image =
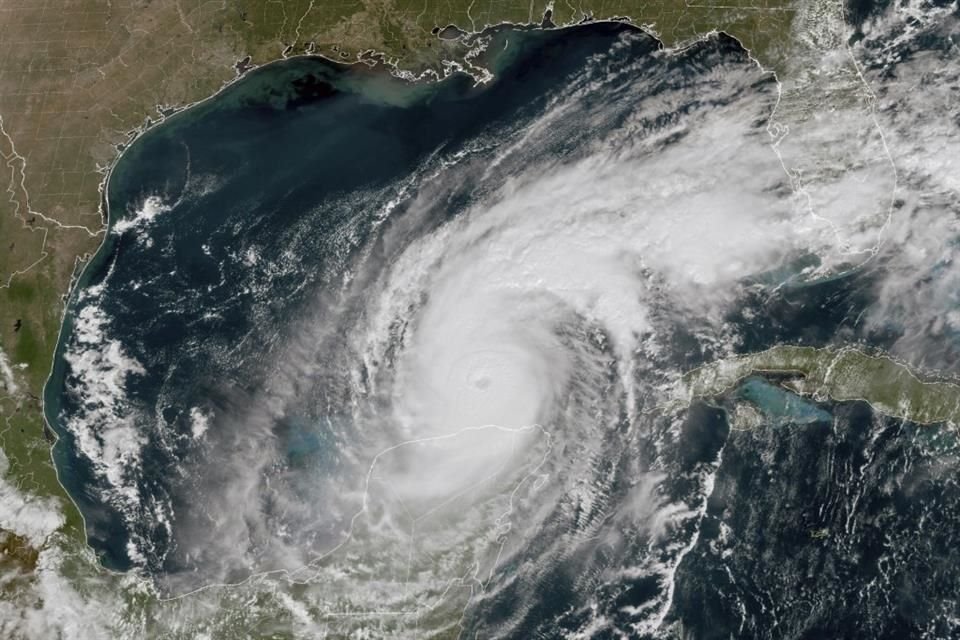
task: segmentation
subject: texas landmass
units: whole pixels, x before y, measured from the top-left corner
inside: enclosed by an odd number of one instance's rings
[[[622,19],[654,32],[667,48],[682,45],[722,29],[738,38],[764,66],[786,72],[793,13],[786,0],[699,2],[679,0],[558,3],[537,0],[527,3],[468,0],[451,1],[371,0],[212,3],[200,0],[155,0],[151,2],[75,0],[53,10],[44,3],[0,4],[0,148],[7,171],[7,197],[0,201],[0,357],[0,414],[6,424],[0,444],[9,461],[10,473],[25,490],[65,498],[48,456],[51,434],[45,434],[40,400],[59,332],[66,294],[83,261],[99,247],[105,227],[103,191],[107,175],[123,149],[145,130],[173,112],[212,95],[252,67],[294,55],[315,54],[342,61],[385,64],[409,77],[440,78],[457,65],[469,67],[467,37],[450,39],[441,30],[453,24],[466,35],[503,23],[570,25],[589,20]],[[79,534],[82,523],[73,509],[68,509],[67,524]]]
[[[54,9],[45,3],[0,4],[0,149],[7,172],[7,198],[0,199],[0,416],[0,501],[0,599],[44,610],[36,585],[46,579],[43,550],[55,547],[68,550],[54,570],[78,581],[108,582],[129,614],[161,606],[131,578],[101,574],[85,542],[82,519],[59,483],[50,457],[52,435],[44,424],[41,399],[61,324],[66,295],[75,275],[99,245],[105,228],[103,192],[106,177],[122,150],[146,129],[178,110],[212,95],[253,67],[295,55],[321,55],[335,60],[387,65],[403,76],[429,81],[471,64],[475,33],[502,23],[560,28],[592,20],[624,20],[655,34],[666,48],[680,47],[719,31],[736,38],[763,68],[776,74],[782,84],[781,117],[805,118],[805,101],[817,99],[803,65],[804,52],[847,35],[825,29],[814,38],[816,12],[800,15],[791,0],[632,0],[522,3],[491,0],[345,0],[341,2],[310,0],[220,3],[197,0],[74,0]],[[685,402],[721,395],[751,374],[792,373],[795,392],[836,400],[865,400],[881,413],[920,423],[958,421],[958,387],[950,381],[923,381],[903,363],[853,350],[785,346],[716,363],[685,376],[677,399]],[[3,529],[8,518],[45,513],[51,503],[62,517],[45,525],[51,536]],[[225,591],[219,597],[223,611],[234,610],[249,593]],[[236,621],[256,636],[252,613]],[[844,14],[842,3],[823,2],[824,11]],[[133,616],[130,631],[149,629],[149,624]]]

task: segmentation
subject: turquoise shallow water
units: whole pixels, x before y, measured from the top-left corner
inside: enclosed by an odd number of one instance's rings
[[[169,118],[143,135],[122,155],[109,180],[110,233],[80,278],[72,296],[54,370],[46,390],[48,418],[61,437],[54,451],[61,479],[85,515],[90,542],[108,567],[122,570],[145,562],[154,571],[177,570],[175,532],[169,525],[172,513],[191,508],[189,489],[173,487],[189,465],[216,465],[215,455],[194,439],[197,413],[220,413],[269,384],[270,374],[258,365],[274,356],[322,291],[335,292],[343,273],[362,252],[389,252],[375,233],[384,212],[410,207],[421,175],[438,169],[436,158],[494,150],[501,136],[540,111],[566,77],[626,34],[634,34],[625,58],[635,61],[657,49],[658,42],[622,25],[610,24],[569,31],[495,30],[485,62],[498,73],[496,81],[481,87],[463,73],[434,84],[411,83],[391,77],[385,70],[303,57],[257,69],[217,96]],[[331,425],[344,417],[305,411],[278,421],[275,428],[292,465],[314,470],[337,465]],[[448,196],[450,202],[402,239],[429,232],[491,188],[473,179]],[[106,386],[82,381],[82,366],[114,379]],[[570,152],[578,142],[558,140],[556,152]],[[227,438],[215,432],[230,425],[213,425],[208,438]],[[77,433],[87,434],[86,450]]]
[[[775,424],[806,424],[816,422],[830,422],[832,418],[830,413],[819,407],[814,403],[760,378],[750,377],[736,390],[736,395],[752,403],[760,409],[768,420]]]
[[[723,410],[703,404],[663,415],[664,392],[681,373],[717,358],[785,343],[821,345],[855,341],[887,347],[897,336],[866,331],[859,320],[875,301],[882,264],[810,283],[801,272],[821,263],[810,249],[780,246],[768,223],[790,217],[789,188],[766,131],[778,86],[727,36],[710,37],[684,51],[662,52],[656,40],[622,24],[593,24],[565,31],[495,29],[484,61],[496,77],[482,87],[461,73],[435,84],[408,84],[379,69],[300,58],[258,69],[221,93],[149,130],[121,157],[109,181],[110,231],[71,295],[53,374],[45,391],[46,416],[60,438],[53,452],[61,480],[85,516],[90,544],[106,567],[140,572],[173,595],[220,582],[291,586],[340,637],[358,612],[389,611],[390,617],[363,618],[386,637],[411,637],[433,626],[475,637],[651,637],[671,631],[696,637],[803,637],[911,637],[925,621],[886,599],[895,590],[956,592],[955,526],[954,441],[875,415],[864,404],[819,404],[786,392],[772,380],[750,379],[734,393],[762,408],[765,423],[748,432],[729,430]],[[918,522],[947,522],[928,535]]]

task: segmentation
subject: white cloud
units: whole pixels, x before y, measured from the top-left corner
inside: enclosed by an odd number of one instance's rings
[[[147,439],[137,422],[138,414],[127,399],[127,383],[131,377],[144,375],[145,370],[141,363],[126,353],[121,341],[108,335],[110,323],[106,314],[94,301],[85,300],[74,320],[74,332],[63,357],[71,368],[65,385],[68,392],[79,406],[78,411],[69,415],[64,425],[76,439],[79,452],[90,461],[96,474],[108,482],[111,491],[104,496],[115,501],[120,508],[138,509],[140,502],[137,481],[143,447]]]
[[[14,396],[19,393],[19,388],[17,384],[15,376],[5,352],[0,348],[0,381],[3,385],[2,389],[7,395]]]
[[[34,548],[41,548],[49,536],[63,525],[65,521],[60,504],[52,497],[41,498],[14,486],[7,476],[9,469],[9,462],[5,454],[0,449],[0,529],[12,532],[27,539]]]

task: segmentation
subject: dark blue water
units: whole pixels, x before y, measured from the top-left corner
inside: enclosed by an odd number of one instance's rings
[[[214,98],[172,117],[142,136],[125,152],[111,174],[108,192],[111,232],[82,275],[72,295],[54,370],[46,390],[47,416],[60,437],[54,451],[60,477],[86,518],[89,541],[108,567],[123,570],[137,564],[127,551],[130,539],[149,540],[146,566],[161,572],[176,564],[169,552],[177,544],[155,511],[190,500],[177,488],[184,463],[200,455],[192,433],[191,407],[218,414],[264,385],[270,374],[260,368],[284,341],[304,305],[324,289],[336,289],[346,266],[371,239],[378,216],[399,196],[403,209],[403,180],[430,165],[431,157],[453,154],[491,131],[506,131],[541,108],[548,95],[591,56],[604,52],[627,33],[634,34],[625,58],[634,61],[656,50],[660,43],[620,24],[600,24],[568,31],[497,30],[485,62],[497,71],[497,79],[483,87],[462,73],[436,84],[412,84],[389,76],[384,69],[341,65],[321,59],[300,58],[258,69]],[[117,491],[78,449],[77,435],[66,423],[90,408],[63,353],[76,341],[76,317],[93,305],[109,318],[108,338],[121,342],[126,357],[136,360],[147,373],[125,377],[123,405],[109,419],[131,418],[144,446],[127,483],[141,492],[132,505],[110,499]],[[301,427],[295,417],[276,426],[294,465],[334,464],[321,432]],[[164,209],[154,218],[117,233],[117,221],[131,222],[152,198]],[[454,215],[483,185],[467,185],[450,195],[449,215]],[[742,51],[730,40],[710,44],[717,54],[742,57]],[[444,220],[423,220],[419,234]],[[562,153],[567,143],[559,139],[556,151]],[[87,425],[95,433],[103,424]]]
[[[45,391],[45,416],[59,436],[53,455],[61,480],[85,517],[89,543],[109,569],[143,571],[177,592],[215,581],[238,582],[256,571],[291,567],[269,544],[279,530],[296,532],[291,548],[331,549],[352,504],[336,495],[369,460],[351,457],[370,436],[357,428],[348,384],[368,389],[372,376],[343,345],[360,322],[381,270],[415,240],[464,215],[473,202],[488,202],[525,167],[494,162],[553,101],[561,102],[573,76],[628,68],[629,80],[585,96],[562,129],[539,137],[524,163],[582,157],[597,137],[632,124],[630,106],[641,96],[666,96],[642,124],[657,133],[720,106],[757,96],[773,105],[775,84],[758,72],[737,42],[722,35],[670,55],[659,55],[659,42],[623,24],[594,24],[562,31],[494,29],[484,61],[496,78],[483,86],[461,73],[434,84],[401,82],[382,69],[302,57],[255,70],[231,87],[143,134],[123,155],[112,172],[107,190],[111,230],[72,291],[54,369]],[[919,537],[910,520],[954,515],[921,507],[910,496],[955,504],[955,490],[942,484],[927,432],[877,416],[862,404],[824,405],[788,393],[772,380],[751,378],[716,406],[699,403],[677,415],[659,415],[654,401],[641,397],[638,424],[630,424],[613,391],[618,381],[614,368],[587,393],[592,414],[608,419],[588,476],[568,480],[597,490],[586,500],[579,489],[540,509],[538,526],[497,570],[495,588],[473,602],[463,624],[486,638],[505,628],[524,638],[572,635],[602,617],[621,630],[655,615],[673,579],[664,572],[688,542],[695,545],[678,569],[671,617],[695,637],[776,636],[775,597],[825,611],[810,628],[843,636],[862,615],[872,616],[873,630],[917,630],[877,595],[857,591],[875,576],[880,558],[899,558],[903,591],[956,588],[949,574],[883,548],[885,525]],[[724,343],[682,305],[671,309],[667,285],[652,321],[662,348],[637,364],[638,389],[662,389],[666,371],[685,371],[734,350],[747,353],[781,343],[820,345],[861,339],[883,347],[892,337],[863,334],[857,320],[876,294],[873,268],[811,284],[796,277],[814,256],[784,256],[783,267],[747,278],[723,320]],[[646,501],[677,513],[700,505],[708,474],[723,458],[701,532],[694,517],[656,533],[629,518]],[[228,536],[219,515],[244,511],[252,501],[263,521],[249,522],[248,565],[218,557],[216,542]],[[735,399],[756,405],[766,423],[752,432],[731,432],[724,403]],[[927,552],[958,566],[945,534],[927,538]],[[732,91],[709,93],[732,67],[753,80]],[[266,460],[252,489],[238,480],[237,465]],[[682,131],[651,144],[651,155],[684,140]],[[636,485],[653,468],[659,483],[648,497]],[[594,327],[564,327],[571,342],[593,334]],[[559,461],[578,448],[555,434]],[[742,539],[727,537],[723,522],[735,523]],[[815,595],[794,586],[806,580],[817,585]],[[699,93],[679,90],[702,78]],[[465,157],[472,170],[449,168]],[[361,370],[358,380],[345,380],[347,370]],[[749,628],[738,617],[745,609],[752,616]],[[308,352],[311,367],[292,361]],[[298,342],[311,342],[311,349],[288,349]],[[911,566],[932,576],[911,578]],[[752,133],[765,137],[764,121]]]

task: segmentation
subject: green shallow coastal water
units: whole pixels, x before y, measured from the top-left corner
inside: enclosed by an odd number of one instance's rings
[[[716,34],[680,51],[664,51],[655,39],[622,24],[593,24],[567,30],[495,29],[482,62],[496,73],[485,85],[460,72],[439,83],[409,83],[377,68],[302,57],[254,70],[217,95],[148,129],[122,156],[109,181],[110,232],[72,291],[53,374],[45,390],[47,419],[60,437],[53,452],[60,479],[84,515],[89,543],[136,613],[117,624],[163,637],[349,637],[673,637],[771,637],[782,629],[816,629],[825,637],[903,637],[927,623],[887,599],[900,585],[949,597],[958,579],[947,525],[925,532],[924,522],[955,523],[957,446],[949,426],[915,424],[952,419],[947,383],[911,380],[902,365],[837,349],[838,342],[874,339],[879,350],[893,339],[858,333],[884,274],[873,264],[812,282],[805,276],[820,259],[765,228],[796,213],[767,125],[781,89],[734,40]],[[737,429],[726,410],[751,403],[750,429]],[[753,269],[757,271],[713,280],[723,269]],[[898,390],[908,389],[909,407],[896,402]],[[808,601],[823,607],[810,623]]]
[[[338,277],[382,221],[404,198],[411,183],[436,168],[436,157],[484,153],[500,144],[496,138],[484,139],[487,131],[504,131],[542,107],[551,90],[588,60],[629,34],[625,60],[644,60],[660,43],[629,26],[613,23],[563,30],[495,29],[484,62],[497,72],[496,80],[483,85],[461,72],[437,83],[413,83],[390,76],[384,68],[340,64],[306,56],[256,69],[214,97],[166,119],[143,134],[123,154],[108,180],[109,234],[74,286],[46,395],[46,417],[60,437],[53,453],[62,482],[85,516],[88,539],[106,566],[123,571],[134,565],[129,554],[131,535],[156,552],[147,562],[152,571],[163,571],[172,539],[164,518],[149,517],[158,501],[177,503],[167,484],[201,454],[192,437],[192,409],[201,406],[219,410],[230,405],[239,389],[246,393],[270,382],[256,364],[273,356],[319,288],[336,287]],[[290,423],[282,427],[294,457],[322,456],[316,435],[305,435]],[[716,48],[725,55],[744,56],[734,41],[724,38]],[[474,195],[456,195],[449,208],[452,212],[483,192],[478,182]],[[82,366],[109,382],[103,384],[78,379]],[[444,220],[423,221],[427,231]]]

